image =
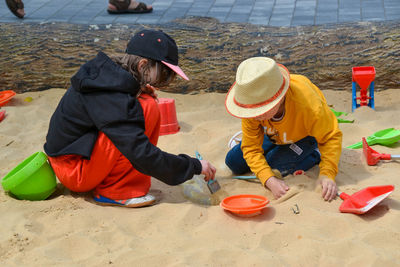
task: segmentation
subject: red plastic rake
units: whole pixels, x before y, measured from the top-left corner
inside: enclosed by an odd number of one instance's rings
[[[387,160],[396,159],[400,159],[400,155],[394,155],[383,153],[379,153],[371,148],[368,144],[365,138],[363,136],[362,140],[363,146],[363,152],[366,158],[367,162],[367,164],[371,166],[375,165],[381,160]]]

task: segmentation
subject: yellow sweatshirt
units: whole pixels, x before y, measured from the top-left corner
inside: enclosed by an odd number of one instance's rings
[[[285,107],[285,114],[281,121],[275,122],[270,120],[260,121],[253,119],[242,119],[242,127],[243,135],[241,148],[245,159],[250,168],[264,185],[267,180],[274,175],[263,154],[262,145],[265,133],[269,136],[272,142],[278,144],[287,144],[294,143],[308,136],[312,136],[316,138],[321,155],[320,170],[320,175],[324,175],[334,180],[338,172],[338,164],[341,152],[342,142],[342,133],[339,129],[337,119],[328,106],[325,98],[321,91],[307,77],[300,75],[290,75],[290,86],[286,94]]]

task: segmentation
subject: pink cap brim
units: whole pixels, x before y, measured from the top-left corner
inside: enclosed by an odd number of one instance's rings
[[[160,61],[167,66],[180,76],[184,79],[186,80],[190,80],[189,79],[180,67],[176,65],[173,65],[164,61]]]

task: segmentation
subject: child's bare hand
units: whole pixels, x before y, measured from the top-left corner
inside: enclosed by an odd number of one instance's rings
[[[289,189],[289,187],[281,180],[273,176],[274,177],[271,177],[266,181],[265,186],[269,189],[270,189],[276,199],[277,199],[286,194],[286,193]]]
[[[204,180],[207,181],[211,179],[212,180],[214,180],[216,171],[216,168],[210,163],[206,160],[200,160],[202,166],[202,170],[201,174],[204,174],[205,176]]]
[[[157,99],[158,96],[156,92],[158,89],[155,87],[149,84],[146,84],[145,88],[142,91],[147,94],[156,99]]]
[[[323,197],[325,201],[329,201],[329,202],[335,198],[336,198],[337,192],[337,186],[335,182],[331,179],[327,177],[323,176],[320,176],[320,183],[322,187],[322,197]]]

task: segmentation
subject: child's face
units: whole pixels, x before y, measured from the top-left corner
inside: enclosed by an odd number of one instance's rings
[[[278,113],[279,109],[284,101],[283,102],[284,98],[270,110],[263,114],[254,118],[255,119],[259,121],[269,120],[270,119],[276,115]]]
[[[142,77],[143,77],[148,84],[153,85],[157,82],[157,75],[158,71],[157,68],[157,64],[156,64],[153,66],[150,65],[148,60],[146,59],[141,59],[138,64],[138,68],[137,68]]]
[[[148,83],[152,84],[155,84],[157,81],[157,76],[158,72],[157,68],[157,64],[154,66],[149,68],[149,76],[150,82]]]
[[[175,77],[175,74],[168,67],[164,66],[163,66],[161,62],[155,62],[157,63],[153,66],[150,65],[146,59],[146,64],[147,71],[146,75],[147,83],[155,87],[160,88],[164,87],[169,85]]]

